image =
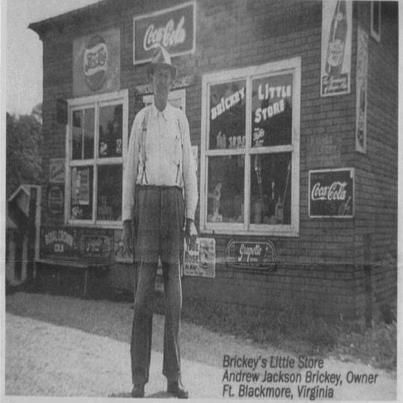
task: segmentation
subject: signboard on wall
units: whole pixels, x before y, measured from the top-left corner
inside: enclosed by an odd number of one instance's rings
[[[356,151],[366,153],[367,133],[367,86],[368,64],[368,35],[360,26],[358,29],[357,42],[358,40],[357,49],[357,61],[356,84]]]
[[[109,30],[76,39],[73,44],[73,95],[77,96],[92,95],[96,93],[115,91],[120,90],[120,29],[114,28]]]
[[[321,97],[345,94],[350,93],[351,67],[352,20],[352,1],[339,0],[337,1],[322,1],[322,38],[321,61]]]
[[[309,171],[309,216],[312,218],[333,217],[338,218],[352,218],[354,214],[354,168],[343,168],[341,169],[333,169],[315,170]]]
[[[51,158],[49,161],[49,182],[54,183],[64,183],[65,179],[65,159],[63,158]]]
[[[50,257],[73,258],[77,258],[80,256],[79,237],[78,228],[58,227],[41,227],[40,246],[40,253],[41,257]]]
[[[213,278],[215,277],[216,251],[216,244],[214,238],[197,238],[196,240],[195,247],[192,249],[185,248],[184,263],[184,275],[193,276]]]
[[[163,46],[167,49],[171,56],[183,55],[194,51],[195,45],[195,6],[194,2],[189,2],[167,9],[149,14],[138,16],[133,19],[133,64],[146,63],[151,60],[154,48],[159,45]]]
[[[86,228],[78,228],[63,226],[50,226],[41,228],[40,245],[40,257],[47,257],[59,258],[67,260],[72,259],[87,258],[93,260],[99,259],[106,260],[110,260],[112,256],[113,246],[113,237],[114,235],[112,230],[95,228],[94,229]]]
[[[274,264],[278,262],[277,252],[273,242],[269,241],[260,242],[240,241],[231,240],[228,244],[226,250],[226,264],[232,267],[253,268],[275,268]]]
[[[62,216],[64,212],[64,184],[56,183],[54,184],[49,184],[47,190],[47,206],[49,214],[53,216]]]

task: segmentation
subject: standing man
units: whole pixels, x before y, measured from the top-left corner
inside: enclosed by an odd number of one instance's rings
[[[176,68],[172,65],[169,53],[162,47],[158,47],[148,68],[148,74],[154,93],[154,104],[144,108],[136,115],[132,128],[123,181],[123,240],[126,249],[130,250],[134,239],[134,257],[137,270],[137,288],[135,293],[134,314],[131,344],[132,379],[133,383],[132,397],[144,397],[144,387],[148,380],[151,352],[152,320],[152,307],[156,274],[159,257],[162,263],[165,299],[165,314],[163,372],[167,379],[167,391],[179,398],[188,398],[188,393],[182,385],[181,378],[180,352],[178,339],[182,301],[180,263],[183,252],[183,240],[184,234],[188,242],[193,242],[196,232],[193,221],[198,198],[195,162],[192,156],[188,121],[184,113],[168,104],[168,95],[173,81],[176,75]]]

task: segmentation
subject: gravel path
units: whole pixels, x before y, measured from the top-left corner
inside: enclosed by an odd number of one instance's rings
[[[6,297],[6,395],[128,397],[131,389],[129,339],[133,311],[131,304],[86,300],[58,296],[19,293]],[[223,393],[223,354],[235,357],[261,358],[280,355],[292,359],[292,355],[270,348],[259,348],[253,344],[230,336],[217,334],[191,324],[182,322],[181,337],[183,380],[194,398],[221,398]],[[344,363],[330,358],[325,360],[323,371],[339,374],[344,381],[342,386],[334,388],[334,400],[396,400],[396,375],[357,363]],[[150,381],[145,392],[148,397],[161,398],[170,397],[165,392],[165,379],[161,373],[162,361],[161,351],[163,328],[163,317],[155,314]],[[376,382],[372,384],[348,384],[346,376],[349,371],[376,375]],[[300,372],[305,380],[305,370],[286,369],[282,372]],[[294,399],[298,399],[297,385],[291,385]],[[264,386],[291,386],[288,384],[274,384],[264,383]],[[234,392],[240,384],[230,381]]]

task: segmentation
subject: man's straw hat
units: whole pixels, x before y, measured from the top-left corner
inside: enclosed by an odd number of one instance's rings
[[[176,67],[172,64],[170,55],[166,48],[161,45],[158,45],[155,49],[152,59],[149,65],[147,70],[148,76],[151,76],[154,72],[154,68],[158,65],[160,65],[165,66],[169,68],[171,72],[172,79],[175,79],[176,75]]]

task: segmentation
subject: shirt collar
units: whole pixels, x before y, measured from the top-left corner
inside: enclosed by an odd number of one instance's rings
[[[159,111],[153,102],[152,107],[152,113],[153,117],[156,117],[160,115],[166,120],[169,118],[172,106],[168,102],[164,110],[163,111]]]

